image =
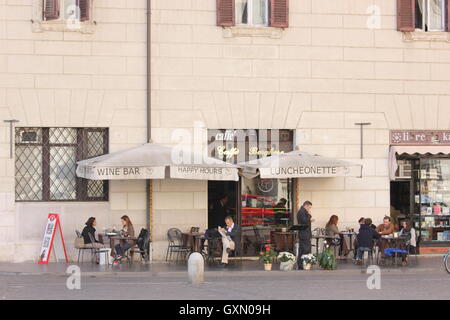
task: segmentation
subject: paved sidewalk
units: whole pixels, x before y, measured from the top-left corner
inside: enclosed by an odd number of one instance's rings
[[[135,262],[130,267],[127,263],[117,266],[110,266],[98,265],[90,263],[80,263],[79,265],[83,276],[134,276],[151,275],[155,276],[168,274],[175,275],[183,275],[187,273],[187,264],[177,263],[156,262],[144,264],[140,262]],[[69,265],[76,265],[76,263],[51,263],[48,265],[40,265],[36,263],[0,263],[0,275],[67,275],[66,270]],[[440,256],[423,256],[417,257],[417,262],[414,257],[410,257],[410,261],[411,265],[403,267],[399,266],[388,266],[382,267],[383,272],[396,273],[439,273],[444,272],[443,265],[443,258]],[[282,274],[277,263],[273,265],[273,271],[269,272],[263,271],[263,266],[257,261],[233,261],[228,268],[222,268],[218,266],[206,266],[204,270],[208,273],[220,274],[224,273],[228,274],[231,273],[235,276],[252,274],[257,273],[262,275],[267,274]],[[309,272],[314,274],[325,273],[350,273],[357,274],[366,272],[366,267],[354,265],[350,260],[345,261],[338,261],[338,269],[333,271],[325,271],[316,266]]]

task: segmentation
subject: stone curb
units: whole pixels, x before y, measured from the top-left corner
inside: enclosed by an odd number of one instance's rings
[[[281,276],[287,276],[296,273],[303,275],[309,274],[314,275],[348,274],[366,274],[366,268],[361,269],[335,270],[330,271],[324,270],[301,271],[295,270],[288,272],[275,270],[271,271],[257,270],[242,271],[232,270],[205,271],[205,276],[227,276],[231,275],[234,277],[255,276],[253,275],[264,276],[272,276],[276,275]],[[154,272],[150,271],[142,272],[82,272],[81,276],[86,278],[89,277],[142,277],[146,276],[157,277],[159,276],[164,277],[172,276],[181,277],[187,277],[188,274],[187,271],[170,271]],[[385,273],[411,274],[424,273],[445,273],[445,269],[433,268],[409,269],[403,269],[399,267],[395,269],[381,269],[382,274]],[[65,277],[69,275],[64,272],[31,272],[9,271],[0,271],[0,276],[63,276]]]

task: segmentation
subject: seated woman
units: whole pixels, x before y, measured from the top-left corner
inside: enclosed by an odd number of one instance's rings
[[[406,237],[406,245],[404,249],[407,250],[409,249],[409,253],[414,254],[416,253],[417,238],[416,237],[416,231],[412,226],[411,222],[409,219],[405,219],[402,223],[402,229],[399,233],[399,236],[403,236]],[[407,256],[403,256],[403,264],[407,264],[408,263],[407,258]]]
[[[114,263],[117,264],[124,256],[126,251],[135,245],[135,241],[131,240],[121,240],[121,243],[116,245],[115,248],[116,255]],[[123,227],[121,231],[122,236],[125,237],[134,237],[135,235],[133,225],[131,221],[127,215],[125,215],[121,217],[121,222]]]
[[[340,241],[340,244],[339,255],[344,258],[349,254],[349,251],[345,239],[341,233],[340,232],[337,225],[339,220],[338,216],[334,215],[332,215],[325,228],[326,234],[328,236],[331,238],[339,237]],[[327,241],[330,245],[330,242],[327,238]]]
[[[91,216],[85,224],[86,225],[83,230],[81,234],[84,240],[84,244],[86,248],[94,248],[96,249],[105,248],[105,245],[96,239],[95,235],[96,231],[95,227],[96,225],[96,218]],[[98,261],[98,256],[97,258],[97,263]]]

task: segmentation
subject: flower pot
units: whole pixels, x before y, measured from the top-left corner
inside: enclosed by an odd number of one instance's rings
[[[312,264],[308,263],[306,264],[304,264],[304,270],[311,270],[312,266]]]
[[[285,262],[280,262],[280,270],[283,271],[292,271],[294,266],[294,263],[292,261],[289,261]]]
[[[264,264],[264,267],[265,271],[271,271],[272,269],[272,264]]]

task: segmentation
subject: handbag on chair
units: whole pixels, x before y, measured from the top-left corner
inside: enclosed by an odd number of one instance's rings
[[[84,238],[80,237],[76,237],[74,241],[74,247],[77,249],[83,249],[85,246],[84,242]]]

